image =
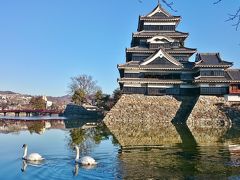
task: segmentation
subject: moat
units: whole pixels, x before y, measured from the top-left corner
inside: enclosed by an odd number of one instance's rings
[[[158,179],[161,177],[167,179],[203,179],[207,178],[216,179],[240,179],[240,124],[236,123],[229,127],[189,127],[185,125],[179,125],[166,122],[153,127],[146,123],[142,126],[138,122],[128,128],[138,127],[137,131],[132,130],[128,133],[112,134],[109,129],[100,122],[96,124],[92,121],[87,124],[81,123],[81,120],[54,120],[28,121],[0,120],[0,143],[5,147],[0,149],[1,157],[0,166],[2,167],[0,171],[0,177],[6,180],[15,179],[43,179],[47,177],[50,179]],[[95,167],[90,168],[86,168],[76,165],[74,161],[75,155],[72,144],[78,144],[81,150],[81,155],[90,155],[95,158],[98,163]],[[40,152],[46,159],[43,163],[36,165],[30,163],[26,165],[21,158],[23,153],[22,146],[24,143],[29,144],[29,152]],[[121,149],[122,143],[136,144],[135,148],[129,148]],[[146,142],[151,141],[155,143],[155,146],[146,146]]]

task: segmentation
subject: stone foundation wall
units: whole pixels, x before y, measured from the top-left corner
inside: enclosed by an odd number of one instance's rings
[[[223,97],[208,96],[192,97],[155,96],[133,95],[123,95],[117,103],[105,117],[104,122],[117,139],[122,146],[143,146],[147,145],[151,146],[163,144],[179,143],[182,141],[187,141],[192,139],[192,143],[199,142],[204,143],[204,142],[208,143],[217,142],[226,132],[231,125],[231,120],[238,121],[240,117],[240,104],[236,104],[226,102]],[[177,124],[185,124],[186,126],[179,127]],[[184,137],[186,133],[189,137]]]
[[[133,95],[123,95],[117,103],[106,116],[104,119],[105,123],[110,130],[115,136],[121,145],[125,147],[130,146],[150,146],[169,143],[173,141],[175,143],[180,143],[181,141],[180,137],[171,122],[180,106],[181,102],[170,96],[155,96]]]
[[[202,127],[217,126],[229,126],[231,122],[230,118],[227,115],[222,109],[223,105],[227,103],[224,98],[225,97],[209,96],[199,96],[198,100],[195,105],[193,109],[188,118],[187,123],[189,127],[194,126]]]
[[[133,95],[122,95],[122,96],[117,103],[106,116],[105,119],[105,123],[109,125],[116,122],[123,123],[130,123],[134,121],[143,122],[143,123],[147,121],[156,122],[171,122],[180,106],[181,102],[177,100],[171,96],[155,96]]]
[[[110,126],[113,123],[117,122],[126,123],[130,123],[134,121],[143,122],[175,122],[183,123],[187,122],[188,125],[196,125],[201,126],[216,125],[228,125],[231,119],[240,120],[240,103],[234,103],[226,102],[223,97],[209,96],[190,97],[156,96],[132,95],[123,95],[115,106],[111,110],[106,116],[104,120],[106,124]]]

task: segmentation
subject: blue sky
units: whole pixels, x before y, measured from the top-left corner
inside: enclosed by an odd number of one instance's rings
[[[132,32],[136,32],[139,15],[144,15],[151,11],[157,4],[157,0],[143,0],[143,4],[135,0],[33,0],[0,0],[0,71],[1,75],[0,82],[0,90],[10,90],[22,93],[37,95],[44,95],[61,96],[67,93],[70,78],[79,74],[85,74],[92,75],[99,83],[105,93],[112,93],[113,90],[118,87],[117,81],[118,75],[117,64],[125,62],[125,48],[130,46]],[[223,59],[233,61],[236,67],[240,67],[240,30],[236,31],[234,27],[231,26],[231,22],[224,22],[228,18],[227,14],[235,12],[240,5],[240,0],[225,0],[221,3],[217,5],[213,5],[214,0],[172,0],[174,3],[174,8],[179,12],[174,12],[166,8],[171,14],[182,16],[182,21],[178,27],[178,31],[189,32],[190,35],[186,42],[186,47],[197,48],[199,52],[220,52]]]

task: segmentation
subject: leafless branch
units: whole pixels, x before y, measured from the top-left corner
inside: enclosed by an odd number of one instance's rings
[[[229,14],[228,13],[229,17],[226,21],[235,21],[237,22],[233,24],[234,28],[235,26],[237,31],[238,30],[240,23],[240,7],[239,7],[235,14]]]
[[[173,11],[176,12],[178,11],[174,9],[173,6],[174,3],[173,2],[169,2],[166,0],[162,0],[163,3]]]
[[[69,85],[69,93],[72,94],[77,90],[79,90],[79,89],[84,91],[86,93],[84,94],[90,95],[94,94],[96,91],[100,89],[101,88],[97,86],[97,82],[93,80],[92,76],[88,76],[88,75],[83,74],[75,77],[73,77],[71,79],[71,83]]]
[[[221,2],[223,0],[218,0],[213,3],[213,4],[217,4]]]
[[[172,2],[167,1],[169,0],[161,0],[166,6],[172,10],[172,11],[177,12],[177,10],[173,8],[174,3]],[[142,3],[144,1],[142,0],[138,0],[138,2]]]
[[[236,29],[237,31],[240,25],[240,7],[239,7],[235,14],[228,14],[229,18],[225,21],[227,22],[230,21],[237,21],[231,26],[234,26]],[[218,0],[213,3],[213,4],[217,4],[223,1],[224,0]]]

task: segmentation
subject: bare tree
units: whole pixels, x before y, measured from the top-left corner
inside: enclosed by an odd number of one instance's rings
[[[88,76],[88,75],[83,74],[75,77],[73,77],[71,78],[71,82],[69,86],[70,93],[73,94],[78,90],[82,90],[87,95],[91,95],[95,93],[96,91],[100,89],[101,88],[97,86],[97,82],[93,80],[92,76]]]

